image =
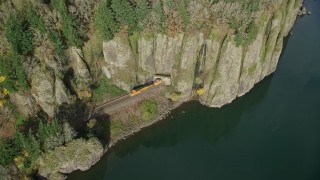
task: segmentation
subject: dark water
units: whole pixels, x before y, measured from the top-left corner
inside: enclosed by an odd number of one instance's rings
[[[70,179],[78,180],[87,179],[124,180],[128,179],[141,180],[161,180],[165,179],[198,180],[214,179],[219,180],[319,180],[320,176],[320,1],[306,1],[307,7],[312,11],[312,15],[299,18],[293,30],[293,36],[289,38],[277,70],[273,76],[267,78],[256,86],[249,94],[220,109],[210,109],[195,102],[184,104],[173,112],[169,118],[119,144],[105,155],[100,162],[86,172],[76,172],[70,175]]]

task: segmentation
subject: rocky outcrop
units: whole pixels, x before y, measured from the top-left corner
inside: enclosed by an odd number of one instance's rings
[[[55,76],[54,73],[44,67],[37,66],[33,71],[31,78],[32,79],[31,86],[31,93],[33,98],[26,96],[22,96],[18,94],[14,94],[10,96],[11,100],[17,105],[19,111],[25,115],[30,115],[30,113],[35,113],[35,109],[34,104],[39,105],[43,110],[46,113],[51,117],[53,117],[55,113],[55,108],[60,105],[64,103],[70,104],[70,95],[68,90],[61,79]]]
[[[107,65],[104,69],[104,71],[107,77],[112,79],[113,83],[117,85],[123,89],[127,91],[130,91],[133,86],[135,85],[136,81],[136,61],[132,51],[131,52],[130,44],[128,38],[122,37],[123,36],[118,36],[113,39],[113,40],[106,42],[103,43],[103,49],[105,61]]]
[[[263,69],[264,67],[268,67],[267,63],[263,64],[263,61],[260,60],[264,58],[265,47],[266,49],[265,44],[266,37],[265,35],[267,31],[267,27],[270,22],[271,16],[266,14],[264,19],[261,18],[257,23],[260,25],[259,33],[258,33],[257,37],[252,44],[249,45],[244,51],[242,68],[240,77],[239,82],[238,96],[241,96],[248,92],[249,90],[253,88],[254,84],[255,84],[261,80],[265,75],[266,77],[266,73],[265,73],[260,77]],[[280,26],[279,25],[279,24],[275,26],[276,27]],[[274,47],[270,48],[274,50]],[[269,60],[265,62],[270,62],[270,60]],[[270,36],[268,38],[270,41]],[[277,22],[277,18],[275,18],[276,20]],[[273,26],[272,25],[271,30]]]
[[[14,93],[10,94],[10,101],[16,106],[17,110],[25,116],[27,117],[36,113],[36,107],[34,105],[34,100],[30,95],[26,94],[22,94],[17,92],[18,93]]]
[[[180,57],[177,58],[174,65],[174,72],[172,72],[173,82],[173,84],[175,91],[180,93],[181,94],[180,98],[183,99],[187,99],[192,96],[191,95],[195,77],[195,73],[196,65],[198,59],[199,52],[204,40],[203,34],[202,33],[196,34],[187,34],[185,35],[183,40],[183,44],[181,48]]]
[[[48,153],[42,156],[40,160],[39,166],[39,170],[38,174],[45,178],[52,179],[65,179],[65,176],[63,174],[71,173],[72,171],[79,170],[83,171],[87,170],[100,159],[103,154],[103,148],[100,142],[96,138],[92,138],[88,140],[82,139],[77,139],[72,141],[68,143],[64,146],[56,148],[55,150]]]
[[[83,51],[74,47],[67,50],[69,51],[69,55],[70,67],[72,68],[74,75],[76,78],[76,85],[77,90],[81,90],[86,89],[90,84],[91,86],[92,80],[91,75],[87,65],[84,60],[82,52]]]
[[[58,77],[56,77],[55,80],[55,96],[56,104],[58,105],[62,105],[63,103],[70,104],[70,101],[69,97],[70,97],[68,89],[67,89],[62,80]]]
[[[214,107],[220,107],[225,104],[230,102],[237,97],[238,90],[239,86],[238,82],[240,75],[241,71],[241,67],[243,52],[243,47],[237,47],[233,39],[234,37],[228,35],[225,40],[221,48],[219,62],[217,65],[215,74],[213,78],[214,79],[210,88],[208,92],[209,94],[206,100],[205,104]]]
[[[204,92],[199,98],[201,103],[211,107],[220,107],[233,101],[236,97],[241,96],[248,92],[257,83],[265,77],[275,71],[278,61],[282,51],[283,41],[283,37],[288,34],[294,23],[301,4],[301,0],[278,0],[271,3],[275,9],[272,11],[258,11],[254,17],[258,28],[258,34],[251,44],[247,46],[237,46],[234,39],[234,32],[227,27],[221,26],[214,26],[211,33],[194,32],[183,33],[172,36],[161,34],[140,33],[137,45],[137,54],[133,49],[128,40],[118,37],[111,41],[104,43],[104,56],[107,63],[107,77],[112,79],[117,85],[127,90],[134,85],[133,82],[137,82],[136,85],[144,83],[152,79],[157,74],[170,75],[172,82],[172,88],[170,88],[175,94],[179,94],[179,100],[184,101],[191,99],[195,93],[191,93],[196,89],[203,86]],[[228,14],[224,14],[224,16],[231,17],[236,14],[241,15],[241,6],[237,6],[230,3],[221,2],[214,5],[212,11],[219,10],[214,6],[228,6],[235,8],[234,13]]]
[[[55,107],[54,86],[54,75],[51,73],[45,68],[40,67],[36,67],[33,71],[34,72],[31,77],[32,80],[31,85],[31,92],[36,102],[43,110],[45,112],[51,117],[53,117],[55,112]]]
[[[141,82],[141,84],[145,82],[145,81],[149,81],[153,78],[155,70],[155,62],[153,54],[154,48],[154,41],[153,34],[145,33],[141,33],[138,40],[138,55],[137,60],[138,58],[137,80],[140,85]]]

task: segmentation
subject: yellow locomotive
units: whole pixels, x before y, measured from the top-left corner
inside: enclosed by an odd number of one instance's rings
[[[159,78],[158,78],[153,81],[151,81],[143,85],[138,86],[132,89],[130,95],[131,97],[139,94],[149,89],[154,86],[160,85],[162,82],[163,81]]]

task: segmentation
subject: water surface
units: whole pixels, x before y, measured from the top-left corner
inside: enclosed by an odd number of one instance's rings
[[[80,180],[84,179],[105,180],[125,180],[129,179],[146,180],[161,180],[168,179],[197,180],[201,179],[230,180],[240,179],[251,180],[320,180],[320,174],[320,1],[310,1],[306,2],[308,9],[312,11],[312,15],[298,19],[281,57],[277,71],[257,85],[251,92],[220,109],[211,109],[203,106],[196,102],[186,103],[177,109],[165,120],[122,142],[112,149],[94,166],[89,171],[72,173],[69,179]]]

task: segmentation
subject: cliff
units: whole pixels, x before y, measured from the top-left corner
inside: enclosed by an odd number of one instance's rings
[[[212,107],[220,107],[247,93],[261,80],[275,71],[283,48],[284,37],[289,34],[301,6],[302,0],[217,0],[213,1],[201,0],[131,0],[95,0],[91,1],[81,0],[59,0],[51,1],[31,0],[27,3],[17,0],[2,0],[0,4],[0,23],[6,26],[0,26],[0,97],[0,137],[11,137],[18,132],[26,135],[36,143],[39,154],[27,169],[19,169],[19,171],[38,170],[42,177],[54,179],[64,179],[64,175],[78,169],[85,170],[98,161],[104,150],[99,141],[91,136],[99,137],[85,122],[88,116],[84,114],[88,108],[117,97],[129,91],[135,86],[151,81],[156,77],[163,77],[168,88],[164,95],[160,95],[165,105],[154,104],[162,109],[170,103],[168,99],[180,103],[197,98],[202,104]],[[77,130],[84,131],[79,138],[47,152],[43,150],[43,143],[39,135],[40,123],[51,124],[52,118],[61,124],[68,122]],[[101,129],[103,135],[117,131],[125,134],[132,132],[132,126],[140,126],[141,111],[126,110],[118,116],[106,120],[106,126]],[[24,146],[11,154],[0,167],[7,165],[18,155],[26,151]],[[4,142],[0,138],[0,143],[8,143],[8,147],[14,147],[14,138]],[[100,140],[109,142],[122,136],[110,138],[110,134]],[[128,119],[125,127],[121,122],[123,115]],[[11,174],[7,172],[1,170],[2,174]],[[138,100],[134,106],[139,107]],[[145,96],[151,98],[156,96]]]
[[[178,94],[181,101],[186,101],[192,98],[194,89],[198,86],[204,87],[204,94],[200,95],[199,99],[202,104],[212,107],[220,107],[231,102],[237,97],[244,95],[257,83],[270,74],[275,71],[283,46],[283,37],[288,34],[294,23],[301,4],[300,0],[283,0],[277,2],[274,9],[266,11],[259,11],[255,16],[254,20],[258,26],[258,34],[249,46],[236,46],[234,31],[224,25],[212,27],[211,32],[200,31],[194,32],[194,31],[177,34],[169,36],[161,33],[141,32],[137,37],[137,42],[130,42],[128,36],[118,35],[112,41],[104,42],[103,47],[104,59],[106,63],[104,67],[106,76],[111,79],[117,85],[128,91],[136,84],[141,84],[153,79],[156,74],[171,76],[172,84],[172,93]],[[232,7],[237,2],[224,2],[224,4],[219,3],[213,5],[212,9],[219,8],[213,6],[226,7]]]

